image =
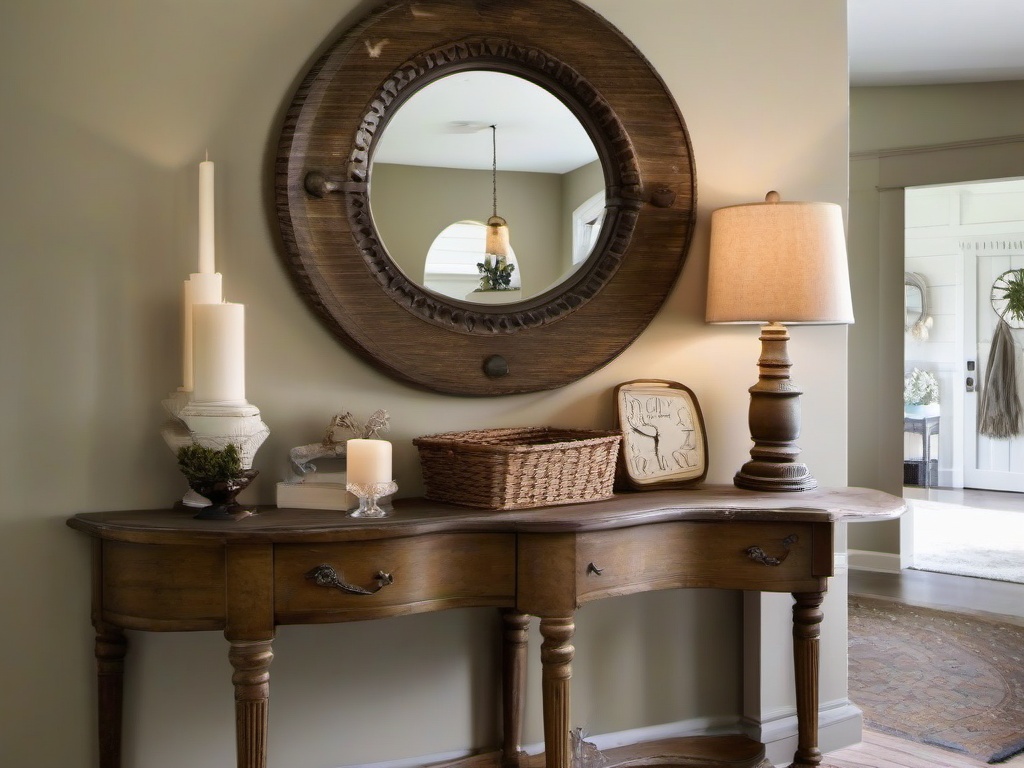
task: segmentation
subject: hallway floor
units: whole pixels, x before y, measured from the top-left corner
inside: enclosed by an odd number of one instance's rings
[[[904,499],[921,499],[979,509],[997,510],[1024,513],[1024,493],[973,489],[931,488],[916,486],[904,486]]]
[[[879,573],[851,570],[849,574],[849,593],[895,599],[911,604],[971,614],[980,614],[1024,626],[1024,584],[1020,584],[913,570],[906,570],[899,574]],[[980,768],[986,764],[963,757],[947,750],[929,747],[883,734],[866,730],[861,744],[826,754],[823,765],[832,768]],[[1000,765],[1010,768],[1024,768],[1024,755],[1019,755]]]
[[[1006,581],[1024,582],[1024,494],[966,489],[950,489],[905,487],[904,494],[912,511],[914,567],[918,569]]]

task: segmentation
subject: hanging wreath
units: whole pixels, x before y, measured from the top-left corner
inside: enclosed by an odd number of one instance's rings
[[[993,310],[1014,329],[1024,328],[1024,268],[1007,270],[997,277],[993,283],[991,293],[991,298]]]
[[[996,439],[1007,439],[1019,436],[1024,432],[1024,410],[1019,399],[1016,366],[1016,354],[1011,329],[1024,328],[1024,267],[1005,271],[993,282],[991,294],[992,306],[999,318],[990,349],[979,413],[979,433]]]

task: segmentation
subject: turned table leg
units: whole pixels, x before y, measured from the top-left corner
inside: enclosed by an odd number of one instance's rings
[[[529,616],[513,609],[506,609],[501,612],[503,623],[502,695],[503,737],[502,768],[518,768],[526,765],[528,757],[522,750],[523,726],[524,718]]]
[[[234,670],[232,678],[235,694],[237,768],[267,768],[267,741],[269,694],[269,669],[273,656],[270,640],[247,642],[231,642],[229,658]]]
[[[821,765],[822,755],[818,747],[819,651],[820,627],[823,615],[820,609],[825,593],[819,592],[793,593],[796,602],[793,607],[793,630],[798,729],[798,746],[792,765],[796,768],[815,767]]]
[[[570,644],[574,633],[574,617],[562,618],[540,618],[540,632],[543,638],[541,649],[542,673],[542,689],[546,768],[568,768],[570,764],[570,742],[569,737],[571,664],[574,654],[574,647]]]
[[[96,623],[95,653],[97,674],[99,754],[99,768],[120,768],[121,760],[124,661],[127,650],[127,640],[122,629],[103,623]]]

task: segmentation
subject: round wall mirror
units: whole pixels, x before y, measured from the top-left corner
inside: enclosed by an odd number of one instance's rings
[[[474,0],[401,0],[384,4],[335,43],[308,71],[291,103],[281,131],[275,175],[276,202],[286,266],[308,305],[343,344],[388,374],[416,386],[453,395],[497,395],[544,390],[567,385],[609,363],[644,330],[668,296],[684,262],[695,218],[696,182],[689,137],[676,105],[645,58],[607,21],[574,0],[520,0],[514,4]],[[467,288],[440,289],[428,274],[427,257],[440,235],[454,224],[485,224],[495,212],[506,221],[510,256],[488,259],[495,247],[487,240],[441,270],[470,278]]]

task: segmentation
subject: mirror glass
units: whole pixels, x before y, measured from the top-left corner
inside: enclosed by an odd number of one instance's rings
[[[924,321],[927,315],[927,310],[925,293],[926,287],[923,279],[915,273],[906,272],[905,277],[905,331],[911,331],[917,323]]]
[[[922,314],[922,294],[920,288],[915,285],[907,284],[905,287],[905,328],[908,330],[919,320]]]
[[[370,205],[374,224],[386,252],[409,280],[434,293],[474,304],[510,304],[536,297],[563,283],[590,257],[605,219],[605,175],[593,142],[576,116],[553,93],[519,76],[488,70],[464,70],[433,80],[405,100],[388,122],[374,148],[370,174]],[[511,251],[500,264],[508,273],[507,285],[495,290],[484,278],[484,268],[499,266],[485,256],[485,223],[495,212],[507,221]]]

